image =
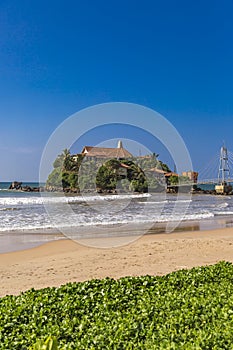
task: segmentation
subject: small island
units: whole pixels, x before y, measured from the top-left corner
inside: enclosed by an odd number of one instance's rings
[[[148,189],[161,192],[167,186],[168,178],[172,181],[177,180],[167,165],[158,159],[158,154],[152,154],[143,156],[135,157],[123,147],[122,141],[119,140],[117,148],[110,148],[87,146],[84,147],[81,153],[72,155],[69,150],[65,149],[56,159],[53,164],[54,168],[47,180],[45,189],[48,191],[61,191],[75,193],[96,191],[100,193],[116,193],[129,191],[132,192],[147,193]],[[166,177],[166,173],[171,175]]]

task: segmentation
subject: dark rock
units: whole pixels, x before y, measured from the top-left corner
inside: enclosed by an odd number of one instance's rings
[[[31,187],[26,185],[27,186],[23,186],[22,189],[22,191],[27,192],[32,192],[33,190]]]
[[[34,192],[39,192],[40,190],[40,188],[38,187],[33,187],[32,190]]]
[[[63,188],[61,187],[50,186],[46,186],[45,189],[46,192],[63,192]]]
[[[27,185],[23,186],[22,187],[22,182],[20,182],[14,181],[9,187],[9,189],[20,190],[26,192],[42,192],[46,189],[43,187],[32,187]]]
[[[14,181],[14,183],[13,181],[9,187],[9,189],[20,190],[22,189],[22,182],[20,182]]]

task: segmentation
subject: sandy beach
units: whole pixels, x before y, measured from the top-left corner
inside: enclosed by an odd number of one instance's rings
[[[217,229],[218,230],[184,232],[167,234],[155,234],[143,236],[131,244],[117,248],[101,249],[88,247],[71,240],[61,240],[47,243],[38,247],[20,251],[0,254],[0,269],[1,277],[0,296],[11,294],[18,294],[23,291],[33,288],[37,289],[50,286],[59,286],[68,282],[90,280],[88,279],[110,277],[117,278],[130,275],[134,276],[139,275],[162,275],[176,270],[198,266],[212,264],[222,260],[233,262],[233,228]]]

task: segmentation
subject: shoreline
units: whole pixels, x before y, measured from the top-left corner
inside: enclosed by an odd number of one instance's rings
[[[112,244],[114,237],[98,239],[110,242],[111,248],[96,248],[87,246],[90,242],[86,239],[78,243],[71,240],[56,240],[30,249],[0,254],[0,269],[1,277],[0,296],[11,294],[18,294],[31,288],[38,289],[51,286],[59,286],[69,282],[89,280],[95,278],[103,278],[107,277],[118,278],[125,276],[152,275],[163,275],[180,269],[212,264],[222,260],[233,262],[233,228],[229,228],[201,231],[187,231],[168,233],[147,234],[126,245],[117,247]]]
[[[74,231],[64,230],[65,234],[55,228],[43,229],[33,229],[18,231],[6,231],[0,232],[0,238],[1,242],[0,249],[0,255],[6,253],[15,252],[40,246],[49,242],[53,242],[58,240],[71,239],[73,237],[78,241],[85,239],[85,238],[98,240],[104,237],[109,238],[114,237],[133,237],[127,241],[130,243],[145,235],[162,234],[166,233],[166,228],[172,236],[173,235],[178,232],[195,231],[195,232],[229,228],[229,227],[233,227],[233,217],[225,215],[226,216],[217,216],[200,220],[184,220],[180,222],[167,222],[140,224],[115,225],[90,227],[92,226],[73,228]],[[175,225],[175,229],[170,232],[169,225]]]

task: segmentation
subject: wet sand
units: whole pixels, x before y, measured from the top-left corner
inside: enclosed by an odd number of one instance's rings
[[[90,280],[88,279],[110,277],[117,278],[125,276],[152,275],[162,275],[180,269],[212,264],[222,260],[233,262],[233,228],[220,229],[204,231],[190,231],[167,234],[161,233],[146,235],[124,246],[114,247],[114,238],[101,238],[105,245],[107,239],[109,248],[100,248],[88,247],[92,240],[81,240],[81,244],[68,239],[50,242],[30,249],[0,254],[0,272],[1,276],[0,295],[17,294],[31,288],[37,289],[50,286],[59,286],[68,282]]]

